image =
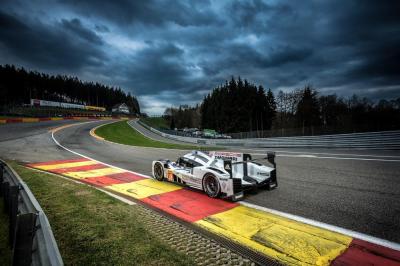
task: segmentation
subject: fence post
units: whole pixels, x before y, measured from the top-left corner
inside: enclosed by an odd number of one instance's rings
[[[4,166],[0,161],[0,185],[3,181],[4,171]]]
[[[10,246],[13,246],[14,242],[17,218],[18,211],[19,191],[19,187],[17,186],[10,186],[9,189],[9,242]]]
[[[9,202],[9,182],[3,182],[1,188],[4,199],[4,213],[7,213],[8,212]]]
[[[0,196],[3,196],[3,189],[2,189],[4,178],[4,167],[2,163],[0,161]]]
[[[17,266],[15,265],[22,266],[27,266],[31,265],[32,261],[32,252],[33,240],[36,230],[36,224],[37,214],[33,213],[28,213],[26,214],[21,214],[17,216],[17,222],[16,226],[15,239],[13,247],[13,252],[12,265]]]

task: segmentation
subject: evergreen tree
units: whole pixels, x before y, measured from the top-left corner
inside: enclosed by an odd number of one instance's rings
[[[269,89],[266,96],[266,104],[265,104],[267,111],[266,109],[267,118],[266,123],[268,131],[270,128],[271,130],[272,124],[276,116],[276,111],[277,107],[276,105],[275,98],[271,90],[272,89]]]
[[[111,87],[97,83],[80,81],[77,77],[71,77],[63,75],[52,76],[34,71],[29,72],[22,68],[18,69],[14,66],[6,65],[0,65],[0,106],[3,107],[20,105],[24,103],[29,103],[31,99],[37,99],[54,101],[90,105],[94,105],[104,107],[108,110],[111,110],[112,106],[119,103],[126,103],[133,113],[140,114],[140,108],[137,99],[129,93],[127,94],[120,88]]]
[[[298,126],[303,128],[303,134],[305,134],[304,129],[310,127],[319,126],[321,123],[320,108],[317,96],[317,91],[313,90],[311,86],[307,86],[303,89],[301,98],[297,106],[297,110],[296,114],[297,122]]]
[[[276,110],[275,100],[271,91],[268,99],[262,86],[257,86],[248,82],[247,80],[243,80],[239,77],[237,81],[232,77],[230,81],[216,88],[208,95],[204,99],[200,107],[201,119],[201,124],[203,128],[210,128],[225,133],[248,131],[256,130],[258,131],[267,130],[271,128],[272,123]]]

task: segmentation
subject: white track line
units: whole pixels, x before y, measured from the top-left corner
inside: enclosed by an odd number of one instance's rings
[[[366,158],[346,157],[337,157],[323,156],[319,156],[308,154],[290,155],[292,154],[278,154],[275,156],[280,157],[284,157],[303,158],[322,159],[326,159],[345,160],[351,160],[368,161],[372,161],[391,162],[400,162],[400,158],[399,160],[393,159],[384,159],[370,158]],[[254,153],[254,155],[266,155],[264,154],[258,153]]]
[[[400,156],[394,155],[380,155],[360,154],[353,154],[333,153],[320,153],[316,152],[300,151],[291,151],[281,150],[277,150],[269,149],[272,151],[284,153],[303,154],[321,155],[338,156],[349,156],[364,157],[393,158],[400,158]],[[265,152],[270,151],[267,149],[263,150],[257,149],[240,149],[242,150],[246,150],[260,152]]]
[[[371,236],[332,225],[327,224],[317,221],[299,216],[290,214],[275,210],[242,201],[240,204],[256,209],[263,211],[272,213],[293,220],[311,225],[328,230],[336,232],[366,241],[383,246],[396,250],[400,251],[400,244],[395,243],[387,240]],[[150,177],[142,174],[111,165],[94,159],[69,149],[59,143],[55,138],[52,131],[52,138],[55,143],[60,147],[72,153],[77,155],[103,164],[109,166],[148,178]]]
[[[138,173],[131,171],[115,166],[99,161],[95,159],[79,153],[69,149],[62,145],[56,140],[54,136],[54,132],[51,132],[51,135],[54,142],[60,147],[72,153],[81,157],[83,157],[87,159],[92,160],[105,165],[111,167],[128,172],[139,175],[143,177],[149,178],[148,176]],[[75,124],[78,125],[80,124]]]

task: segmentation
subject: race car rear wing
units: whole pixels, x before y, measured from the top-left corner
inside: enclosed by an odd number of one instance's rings
[[[270,164],[271,163],[274,167],[275,169],[276,167],[275,159],[276,155],[275,152],[267,152],[267,158],[266,158]]]
[[[275,152],[267,152],[267,156],[262,158],[254,159],[253,160],[250,154],[243,154],[243,161],[233,162],[231,161],[233,160],[223,160],[224,164],[224,168],[229,174],[231,179],[233,177],[232,170],[232,165],[239,164],[243,164],[243,175],[246,176],[248,175],[247,163],[249,162],[253,162],[259,160],[265,159],[275,167],[273,168],[276,168],[275,155],[276,157]]]

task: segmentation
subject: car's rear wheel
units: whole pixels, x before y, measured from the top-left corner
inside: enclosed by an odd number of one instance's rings
[[[206,174],[203,179],[203,188],[206,193],[209,197],[215,198],[219,196],[220,192],[220,186],[219,182],[216,177],[212,174]]]
[[[164,177],[164,170],[163,166],[160,162],[156,162],[153,167],[154,178],[158,180],[159,181],[163,181]]]

